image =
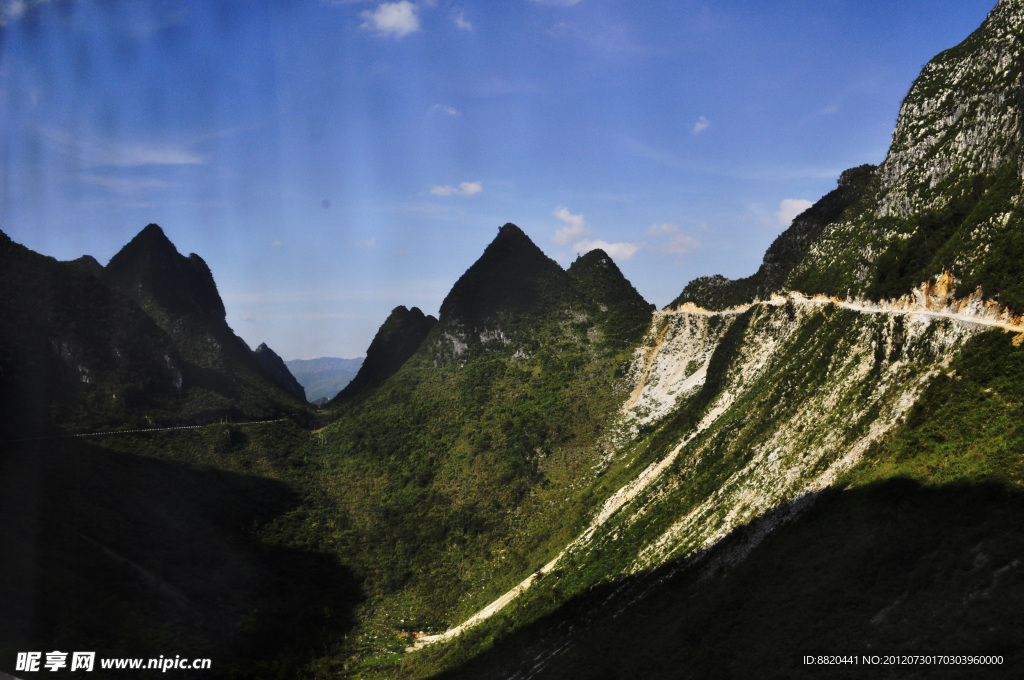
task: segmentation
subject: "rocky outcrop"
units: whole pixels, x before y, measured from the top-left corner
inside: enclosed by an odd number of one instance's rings
[[[1024,47],[1021,36],[1024,25],[1024,5],[1018,0],[1001,0],[981,26],[963,43],[939,54],[924,67],[901,106],[888,156],[880,168],[881,187],[878,209],[879,216],[905,217],[942,204],[948,197],[940,185],[961,176],[993,172],[1007,161],[1021,162],[1022,121],[1020,104],[1024,89]]]

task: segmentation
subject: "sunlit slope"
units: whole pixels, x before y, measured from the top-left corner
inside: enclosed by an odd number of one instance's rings
[[[959,641],[971,651],[989,651],[1021,636],[1006,603],[988,604],[999,583],[1006,598],[1020,598],[1013,528],[1024,518],[1019,495],[1024,428],[1019,425],[1020,335],[922,313],[871,312],[840,308],[830,302],[795,299],[724,315],[692,311],[659,314],[634,369],[638,384],[618,423],[620,447],[606,463],[606,476],[630,469],[632,474],[560,560],[499,613],[454,640],[423,648],[409,668],[411,675],[446,667],[519,629],[495,654],[468,666],[468,677],[513,677],[512,668],[535,677],[594,677],[613,639],[629,651],[615,663],[657,676],[661,665],[648,656],[675,631],[677,649],[663,659],[697,658],[703,673],[757,667],[758,659],[787,662],[775,674],[785,678],[803,644],[891,645],[893,649],[921,652],[929,645]],[[839,497],[829,490],[906,476],[942,490],[922,491],[914,484],[890,484]],[[958,512],[942,505],[952,502],[965,509],[949,537],[927,523]],[[849,627],[822,616],[814,598],[834,608],[853,607]],[[900,597],[907,610],[887,627],[878,612]],[[780,612],[774,628],[766,608],[786,598],[791,591],[795,609]],[[753,601],[725,612],[713,609],[733,601],[730,587]],[[733,667],[722,661],[730,639],[744,648]],[[942,613],[959,616],[958,622],[922,628],[923,622]],[[808,582],[778,573],[786,559],[795,574],[817,574]],[[987,598],[976,610],[956,604],[973,595]],[[1008,628],[997,635],[987,633],[987,615]],[[718,579],[736,569],[743,580],[735,587]],[[953,576],[968,563],[975,571],[965,580]],[[551,613],[554,622],[521,627]],[[720,657],[703,648],[701,640],[712,641]],[[989,543],[967,543],[990,532]],[[796,635],[795,628],[826,626]],[[830,525],[851,544],[822,528]]]
[[[731,281],[716,276],[693,281],[672,306],[689,301],[705,307],[720,309],[789,289],[844,297],[867,296],[873,299],[899,297],[912,287],[948,271],[959,281],[962,295],[982,287],[985,297],[1024,313],[1024,233],[1021,228],[1024,200],[1021,178],[1021,75],[1024,70],[1021,30],[1024,26],[1024,11],[1019,0],[1001,0],[980,27],[961,44],[938,55],[925,66],[902,103],[888,154],[880,167],[864,166],[843,173],[838,188],[797,218],[767,251],[762,267],[752,277]]]

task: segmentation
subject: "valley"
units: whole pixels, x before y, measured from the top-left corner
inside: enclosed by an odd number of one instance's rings
[[[515,224],[506,223],[449,289],[434,315],[403,303],[386,312],[363,360],[285,361],[264,342],[253,349],[232,329],[212,271],[199,254],[183,255],[157,224],[147,225],[104,265],[91,258],[59,262],[0,234],[0,316],[0,373],[0,671],[18,673],[12,662],[24,650],[89,649],[124,658],[180,652],[215,660],[208,677],[274,679],[865,677],[865,669],[808,665],[813,655],[959,655],[999,659],[999,664],[901,667],[898,677],[1019,677],[1024,661],[1024,253],[1023,1],[1000,0],[978,31],[925,66],[903,103],[886,160],[840,173],[836,188],[794,218],[749,278],[695,278],[661,311],[643,298],[605,248],[593,247],[563,268]]]

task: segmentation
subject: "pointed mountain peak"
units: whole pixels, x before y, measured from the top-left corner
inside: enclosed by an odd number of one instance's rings
[[[497,237],[494,240],[491,245],[500,244],[517,244],[536,247],[528,236],[516,225],[512,223],[507,223],[499,228]]]
[[[157,239],[170,243],[170,242],[166,235],[160,226],[154,223],[150,223],[140,231],[136,238]]]
[[[598,314],[597,318],[607,339],[618,344],[634,342],[642,336],[649,324],[653,308],[636,290],[626,278],[610,256],[603,249],[594,249],[577,258],[568,269],[568,273],[582,294],[597,304]]]
[[[409,309],[404,306],[395,307],[378,331],[366,352],[366,357],[355,378],[332,400],[333,404],[345,401],[383,382],[400,369],[419,347],[438,320],[432,316],[424,315],[422,311],[416,307]]]
[[[168,255],[177,255],[179,254],[176,248],[159,225],[154,223],[150,223],[133,238],[121,251],[136,252],[140,251],[160,253]]]
[[[128,267],[142,259],[149,260],[156,258],[163,260],[173,259],[182,257],[174,245],[158,225],[151,223],[130,240],[108,263],[107,268],[116,270]]]
[[[265,343],[261,343],[253,353],[258,365],[281,387],[304,403],[307,401],[304,389],[295,378],[279,355],[275,352]]]
[[[182,256],[157,224],[149,224],[111,259],[104,271],[104,277],[109,283],[134,299],[167,331],[176,319],[189,314],[221,322],[225,316],[225,310],[208,266],[197,254]]]
[[[498,253],[514,253],[521,251],[546,257],[540,249],[519,227],[511,223],[507,223],[498,229],[498,234],[485,250],[485,254],[489,251],[494,251]]]
[[[574,270],[579,271],[592,270],[609,270],[620,275],[621,272],[610,256],[603,249],[597,248],[582,255],[579,255],[569,268],[569,273],[572,274]]]
[[[572,293],[571,281],[564,270],[553,260],[547,257],[520,228],[509,222],[500,228],[496,237],[487,247],[482,255],[458,280],[442,304],[440,310],[440,319],[474,327],[482,326],[488,319],[500,314],[524,315],[542,314]]]

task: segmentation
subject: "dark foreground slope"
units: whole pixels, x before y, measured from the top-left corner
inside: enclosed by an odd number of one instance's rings
[[[13,672],[17,651],[96,651],[98,659],[116,657],[143,658],[210,658],[213,666],[203,677],[298,678],[326,644],[344,635],[353,624],[353,610],[361,596],[354,575],[319,545],[316,533],[302,523],[303,492],[285,479],[308,435],[290,422],[261,425],[214,425],[196,430],[25,443],[6,446],[0,463],[0,671]],[[96,672],[79,677],[104,677],[98,666]],[[131,677],[167,677],[139,672]]]
[[[1024,497],[999,485],[954,485],[935,488],[908,481],[892,480],[852,490],[825,492],[808,511],[770,535],[740,562],[731,566],[728,552],[742,548],[762,523],[741,527],[699,559],[672,562],[644,574],[601,585],[560,604],[556,611],[507,637],[456,672],[440,674],[440,678],[502,678],[573,679],[623,677],[662,679],[746,677],[769,678],[1016,678],[1024,665],[1024,628],[1014,624],[1024,600],[1020,558],[1024,543],[1018,528],[1024,517]],[[920,655],[977,655],[985,664],[917,660]],[[558,588],[545,588],[542,581],[534,597],[561,602]]]

